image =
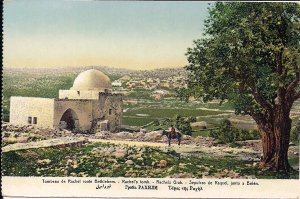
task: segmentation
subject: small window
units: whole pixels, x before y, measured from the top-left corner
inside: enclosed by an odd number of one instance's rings
[[[28,117],[28,124],[32,124],[32,117]]]
[[[113,114],[112,113],[112,109],[109,109],[109,115]]]
[[[77,91],[77,94],[80,95],[80,91]]]
[[[34,117],[33,120],[33,124],[37,124],[37,117]]]

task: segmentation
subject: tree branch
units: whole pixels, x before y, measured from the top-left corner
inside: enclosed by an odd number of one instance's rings
[[[284,74],[284,68],[282,62],[283,49],[281,50],[275,54],[275,59],[277,72],[280,77],[282,77],[282,74]]]
[[[281,81],[281,82],[285,82],[287,75],[288,71],[287,66],[286,68],[283,64],[283,57],[284,51],[285,49],[283,48],[280,52],[275,55],[275,59],[277,64],[277,72]]]
[[[295,60],[294,64],[293,68],[294,68],[296,78],[295,76],[295,79],[288,85],[287,90],[287,94],[290,95],[294,90],[299,83],[300,81],[300,71],[298,66]]]
[[[288,85],[287,90],[288,93],[291,93],[298,84],[300,81],[300,72],[298,72],[297,71],[295,80]]]
[[[256,88],[255,83],[253,79],[249,80],[250,84],[246,84],[248,85],[255,100],[258,104],[262,106],[263,109],[267,110],[271,110],[272,108],[272,104],[263,98],[258,92]]]
[[[257,102],[259,104],[265,109],[268,110],[272,109],[272,105],[264,99],[256,92],[253,93],[254,98]]]

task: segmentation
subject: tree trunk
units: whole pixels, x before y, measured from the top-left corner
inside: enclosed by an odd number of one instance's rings
[[[292,122],[290,118],[289,117],[289,111],[287,111],[285,107],[281,106],[277,108],[276,113],[274,125],[275,145],[275,153],[272,161],[273,165],[272,165],[276,170],[277,171],[284,171],[288,172],[292,169],[291,168],[288,162],[288,151],[290,138],[291,122]]]
[[[274,156],[275,152],[275,143],[274,129],[272,124],[270,123],[266,124],[264,123],[262,124],[258,124],[258,126],[260,133],[262,142],[263,156],[260,164],[262,167],[266,167],[270,166],[270,162],[271,162]]]
[[[289,117],[289,112],[283,107],[279,107],[274,110],[274,117],[273,121],[261,122],[257,121],[261,137],[263,151],[263,155],[260,166],[269,168],[272,170],[290,172],[291,168],[288,162],[288,152],[290,136],[291,124],[291,120]]]

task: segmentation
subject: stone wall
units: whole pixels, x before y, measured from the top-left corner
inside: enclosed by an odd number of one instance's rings
[[[80,130],[90,130],[91,126],[91,123],[93,119],[93,105],[92,100],[57,100],[55,101],[54,112],[54,127],[58,129],[60,121],[63,115],[68,109],[72,109],[76,114],[78,118]]]
[[[48,127],[53,128],[54,110],[54,99],[43,98],[31,97],[11,97],[10,104],[10,123],[14,124],[25,125],[31,124],[34,125],[41,127]]]
[[[114,132],[119,130],[121,126],[122,108],[122,95],[120,94],[104,93],[100,93],[99,96],[99,101],[95,101],[93,107],[94,105],[93,112],[94,118],[102,118],[106,120],[109,120],[110,131]]]
[[[90,130],[93,126],[93,122],[97,123],[99,121],[108,120],[108,131],[115,132],[119,130],[121,126],[122,108],[122,95],[120,94],[106,93],[102,92],[97,94],[99,100],[75,99],[53,99],[29,97],[11,97],[10,123],[25,125],[30,124],[42,127],[59,128],[62,117],[67,110],[71,110],[72,114],[74,113],[78,123],[79,130],[86,131]],[[33,124],[36,118],[37,123]],[[29,124],[29,116],[30,117],[30,123]]]

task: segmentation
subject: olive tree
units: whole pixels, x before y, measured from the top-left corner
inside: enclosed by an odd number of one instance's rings
[[[256,121],[262,141],[263,155],[261,165],[277,170],[290,171],[291,167],[288,162],[288,151],[291,126],[290,111],[295,100],[300,98],[300,88],[299,84],[300,76],[299,58],[300,46],[299,40],[300,36],[300,29],[299,22],[300,14],[299,3],[255,3],[235,2],[225,3],[217,2],[209,8],[209,16],[205,21],[205,33],[202,38],[194,41],[193,47],[187,49],[187,58],[189,63],[186,67],[189,73],[188,90],[183,92],[199,97],[205,101],[217,99],[230,101],[234,106],[236,114],[248,114]]]

